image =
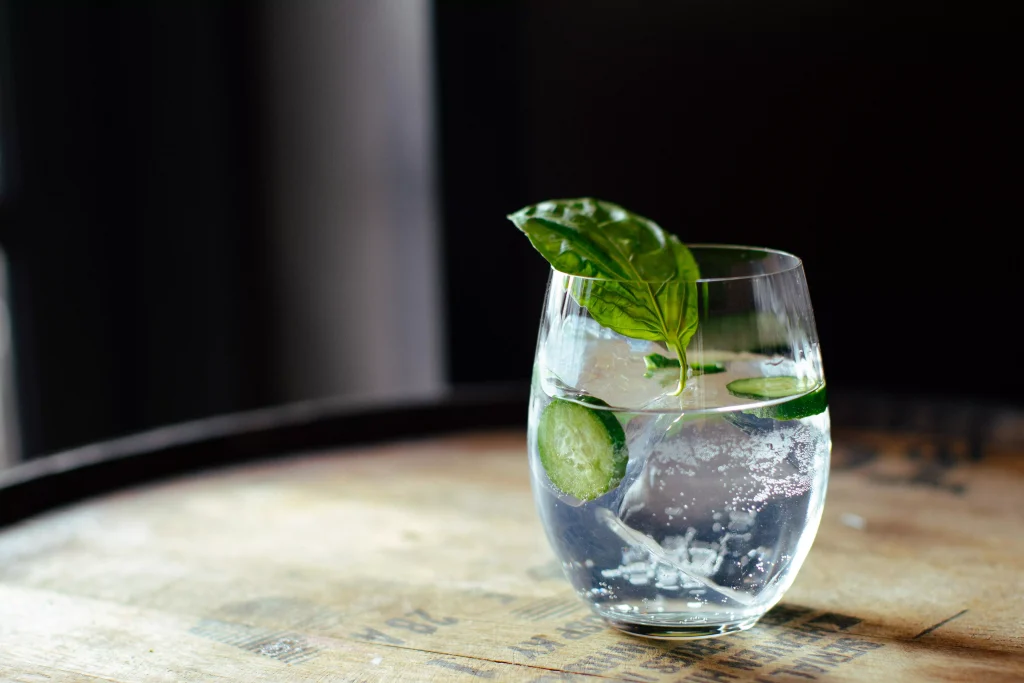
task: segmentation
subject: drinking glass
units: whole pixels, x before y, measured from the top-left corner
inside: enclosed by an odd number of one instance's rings
[[[824,375],[810,298],[801,261],[793,255],[770,249],[724,245],[690,245],[702,277],[689,286],[697,298],[698,326],[687,346],[685,384],[680,388],[680,363],[664,344],[625,336],[599,324],[579,302],[592,301],[589,292],[607,282],[551,270],[540,325],[531,391],[528,439],[534,500],[548,538],[578,596],[613,627],[637,635],[666,639],[706,637],[747,629],[784,596],[809,552],[819,523],[826,490],[831,444]]]

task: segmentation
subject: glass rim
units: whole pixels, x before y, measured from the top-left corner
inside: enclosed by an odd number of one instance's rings
[[[766,272],[747,275],[740,275],[720,277],[702,277],[695,280],[679,280],[684,282],[705,283],[752,280],[760,278],[773,277],[801,269],[803,265],[802,259],[791,253],[773,248],[721,243],[687,243],[686,247],[691,250],[710,249],[760,252],[766,254],[771,254],[792,260],[789,264]],[[551,271],[569,278],[602,282],[625,282],[659,284],[665,283],[673,280],[625,280],[621,279],[595,276],[575,275],[561,271],[552,266]]]

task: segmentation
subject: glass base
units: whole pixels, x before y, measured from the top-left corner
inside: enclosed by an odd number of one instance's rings
[[[760,618],[760,615],[739,620],[716,622],[687,622],[677,619],[635,618],[631,619],[616,615],[601,614],[605,621],[614,628],[630,635],[663,640],[681,640],[709,638],[746,630],[754,626]]]

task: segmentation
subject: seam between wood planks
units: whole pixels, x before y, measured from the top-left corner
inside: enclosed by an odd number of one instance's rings
[[[76,680],[86,679],[100,681],[105,681],[109,683],[132,683],[131,681],[120,678],[113,678],[94,673],[66,669],[50,665],[38,664],[35,663],[30,665],[40,672],[44,670],[48,671],[57,672],[74,676]],[[28,670],[24,668],[26,664],[23,662],[15,665],[20,669],[22,673],[34,674],[36,672]]]
[[[458,654],[442,651],[385,643],[375,642],[374,645],[391,648],[405,650],[427,654],[461,658],[475,661],[486,662],[556,673],[570,673],[581,676],[588,676],[596,679],[613,680],[623,680],[621,676],[606,676],[597,674],[578,672],[547,666],[494,659],[476,655],[466,654]],[[364,641],[354,640],[329,636],[313,636],[320,638],[348,643],[353,642],[364,643]]]
[[[916,640],[934,631],[958,618],[968,612],[968,609],[964,609],[948,618],[939,622],[931,627],[927,628],[912,638],[912,640]]]

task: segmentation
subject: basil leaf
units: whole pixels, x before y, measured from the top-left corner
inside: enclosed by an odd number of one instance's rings
[[[690,251],[673,235],[666,232],[652,221],[612,203],[590,198],[545,201],[507,216],[530,240],[532,244],[556,270],[571,275],[594,279],[577,281],[571,294],[597,322],[625,336],[665,343],[680,359],[680,381],[676,394],[684,389],[687,371],[685,349],[697,327],[698,317],[696,281],[699,277],[699,269]]]

